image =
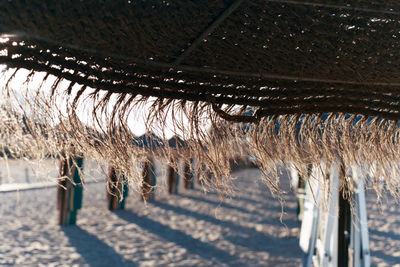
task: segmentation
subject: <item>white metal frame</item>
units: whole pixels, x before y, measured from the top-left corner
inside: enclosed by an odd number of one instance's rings
[[[354,206],[355,214],[352,214],[352,219],[351,238],[350,247],[353,251],[353,258],[354,266],[370,267],[370,249],[369,245],[368,224],[367,215],[365,194],[364,187],[364,181],[362,177],[360,167],[353,167],[352,170],[354,179],[357,187],[353,201]]]
[[[322,163],[319,167],[313,166],[312,174],[307,183],[306,188],[306,196],[304,206],[303,222],[301,226],[299,243],[301,248],[306,254],[303,262],[303,266],[309,266],[334,267],[338,266],[338,222],[339,200],[339,189],[340,185],[339,172],[339,167],[336,163],[330,167],[329,176],[329,188],[325,188],[321,182],[324,181],[323,177],[323,173],[326,169]],[[356,187],[355,193],[352,200],[354,207],[351,217],[351,234],[349,247],[352,252],[349,258],[352,266],[357,266],[370,267],[370,255],[367,219],[366,203],[363,178],[359,167],[352,167],[352,174]],[[323,207],[322,197],[326,196],[328,207]]]

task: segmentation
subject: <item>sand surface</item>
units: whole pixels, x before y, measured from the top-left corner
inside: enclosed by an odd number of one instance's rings
[[[169,196],[163,191],[158,194],[156,200],[145,205],[139,199],[139,195],[131,191],[126,204],[126,210],[110,212],[106,208],[105,183],[94,183],[86,185],[84,193],[83,208],[79,211],[77,226],[61,227],[57,225],[56,196],[56,188],[50,188],[0,193],[0,266],[193,266],[299,266],[303,255],[298,245],[298,227],[295,213],[296,207],[294,195],[290,192],[284,196],[285,207],[282,215],[279,200],[272,197],[267,188],[259,179],[260,172],[254,168],[234,173],[239,178],[234,182],[238,190],[235,196],[221,204],[218,195],[212,192],[205,194],[200,189],[190,190],[180,189],[180,194]],[[389,198],[384,199],[382,204],[377,203],[375,194],[367,192],[372,260],[373,266],[393,266],[400,263],[400,211],[396,202]],[[283,179],[283,188],[289,191],[287,179]],[[160,185],[165,185],[162,179],[159,179]]]

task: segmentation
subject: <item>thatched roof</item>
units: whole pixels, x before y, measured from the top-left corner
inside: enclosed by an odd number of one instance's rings
[[[1,32],[9,37],[9,41],[2,42],[0,50],[7,49],[9,53],[0,57],[0,61],[14,67],[44,71],[80,84],[117,93],[199,101],[213,102],[217,109],[222,104],[258,107],[255,117],[233,118],[220,111],[227,119],[254,120],[263,116],[282,114],[337,112],[355,113],[391,119],[399,119],[398,94],[400,79],[398,70],[399,52],[398,30],[400,7],[396,1],[348,1],[344,2],[328,1],[219,1],[83,1],[76,2],[62,1],[50,2],[13,0],[2,3],[0,8]]]
[[[162,139],[157,136],[153,133],[146,133],[142,135],[133,139],[134,146],[135,145],[141,148],[143,148],[149,150],[154,150],[158,148],[160,148],[164,146],[164,143]]]
[[[52,89],[70,93],[76,85],[80,88],[73,98],[78,98],[90,88],[95,88],[94,96],[99,96],[102,90],[107,93],[102,99],[103,104],[109,102],[111,95],[118,95],[109,127],[119,127],[126,118],[127,107],[152,97],[158,99],[151,107],[152,119],[165,120],[164,112],[170,108],[183,111],[191,124],[190,137],[197,140],[187,146],[193,151],[202,150],[198,156],[211,165],[214,171],[224,173],[221,162],[229,161],[228,156],[222,156],[218,149],[226,148],[236,154],[241,145],[237,135],[227,132],[227,136],[235,137],[235,141],[208,139],[200,122],[203,115],[208,115],[215,132],[233,128],[222,125],[225,121],[254,123],[256,127],[250,128],[253,134],[245,148],[258,157],[261,165],[267,168],[270,160],[277,161],[291,160],[299,163],[315,162],[322,159],[342,162],[347,165],[363,162],[378,162],[383,166],[392,160],[398,159],[398,130],[395,126],[400,117],[400,44],[399,40],[400,6],[399,1],[330,1],[270,0],[138,1],[33,1],[13,0],[0,3],[0,61],[10,68],[30,70],[34,73],[45,72],[57,77]],[[70,82],[69,86],[60,86],[62,80]],[[246,112],[250,106],[254,113],[249,116]],[[112,148],[122,149],[122,143]]]

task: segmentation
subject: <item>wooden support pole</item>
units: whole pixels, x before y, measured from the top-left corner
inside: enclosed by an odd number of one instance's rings
[[[185,161],[184,166],[184,188],[186,189],[190,189],[191,179],[190,165]]]
[[[57,190],[57,208],[59,211],[59,225],[71,225],[76,224],[77,212],[82,206],[82,197],[83,193],[81,173],[83,164],[83,157],[76,157],[74,158],[68,158],[61,160],[60,169],[59,175],[60,179]]]
[[[168,192],[171,194],[178,194],[179,178],[179,176],[175,169],[175,168],[170,165],[168,167]]]
[[[110,167],[108,177],[107,188],[108,186],[107,191],[108,209],[111,210],[120,210],[124,209],[125,205],[125,200],[128,195],[128,187],[127,182],[125,177],[122,173],[118,173],[116,169],[114,167]]]
[[[142,192],[142,199],[146,201],[149,200],[153,200],[155,196],[155,192],[154,188],[156,184],[156,178],[154,164],[153,160],[149,159],[149,160],[143,163],[143,168],[142,175],[143,179]]]
[[[180,177],[179,172],[176,172],[175,181],[174,193],[177,194],[179,193],[179,186],[181,178]]]
[[[339,198],[338,223],[338,266],[349,267],[349,250],[351,233],[351,221],[352,221],[350,197],[346,199],[345,196],[345,188],[342,187],[339,192],[338,197]],[[342,163],[340,170],[340,181],[344,181],[346,174],[346,168]]]
[[[349,266],[349,252],[351,224],[351,207],[348,199],[343,198],[343,191],[340,191],[339,196],[339,216],[338,221],[339,219],[338,246],[338,266],[342,266],[345,267]]]
[[[193,170],[193,159],[190,159],[190,164],[185,161],[184,168],[184,185],[185,189],[194,189],[195,180],[195,176]]]

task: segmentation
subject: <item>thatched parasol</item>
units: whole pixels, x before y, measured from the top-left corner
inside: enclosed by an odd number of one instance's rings
[[[175,117],[174,121],[191,141],[188,146],[200,161],[210,167],[220,180],[215,183],[223,187],[228,176],[229,160],[226,154],[239,149],[243,144],[238,132],[223,131],[230,122],[254,123],[254,127],[245,132],[247,149],[257,158],[266,175],[277,162],[292,161],[298,164],[323,161],[338,161],[348,166],[355,164],[371,167],[375,174],[387,177],[391,188],[398,187],[393,175],[400,172],[392,163],[399,158],[397,121],[400,117],[400,80],[398,65],[400,56],[398,27],[400,19],[400,4],[396,1],[292,1],[284,0],[142,1],[32,1],[12,0],[0,4],[0,62],[12,70],[26,69],[31,71],[28,78],[39,72],[46,72],[45,80],[55,77],[52,83],[53,96],[59,91],[67,93],[74,100],[68,110],[71,117],[88,91],[98,102],[93,107],[93,114],[101,113],[115,95],[107,124],[109,128],[126,126],[129,113],[146,100],[152,100],[149,121],[165,122],[167,112],[183,113],[189,124],[185,128]],[[123,152],[125,147],[117,139],[105,146],[110,153]],[[205,120],[219,130],[218,139],[209,136],[201,123]],[[17,75],[10,73],[8,80],[13,81]],[[245,114],[249,107],[255,112],[250,115]],[[72,129],[79,129],[80,125],[72,125]]]
[[[162,139],[155,134],[153,133],[146,133],[134,139],[133,138],[133,143],[140,148],[142,148],[147,151],[151,152],[163,147],[164,145],[164,143]]]

